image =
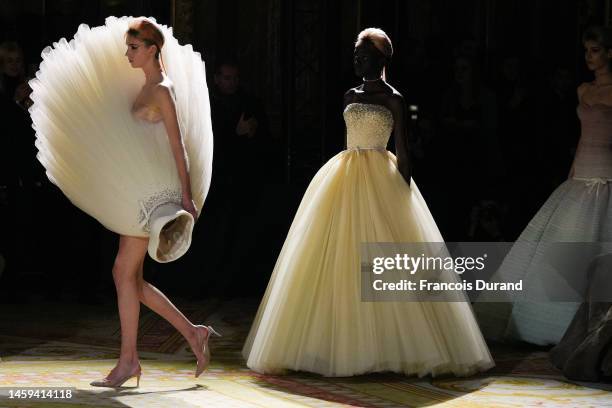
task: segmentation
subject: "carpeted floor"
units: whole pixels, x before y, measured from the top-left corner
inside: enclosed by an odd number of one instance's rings
[[[101,378],[112,368],[118,353],[118,319],[113,305],[94,307],[81,305],[49,304],[22,307],[0,306],[0,407],[255,407],[334,407],[339,406],[374,407],[612,407],[612,387],[592,384],[576,384],[565,381],[549,363],[545,351],[527,348],[492,347],[498,366],[481,376],[469,378],[410,378],[393,374],[380,374],[346,378],[327,378],[301,373],[284,376],[259,375],[246,368],[239,352],[256,306],[255,300],[228,302],[212,301],[202,305],[185,302],[177,302],[188,316],[196,321],[212,324],[223,333],[223,338],[210,340],[213,358],[210,370],[198,379],[193,379],[194,359],[184,342],[166,322],[144,308],[140,323],[139,342],[143,372],[139,388],[134,388],[135,380],[131,380],[120,390],[89,387],[90,380]],[[72,399],[9,399],[8,390],[22,387],[73,387]]]

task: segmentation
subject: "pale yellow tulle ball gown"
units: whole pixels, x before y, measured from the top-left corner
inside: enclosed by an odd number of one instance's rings
[[[390,371],[419,376],[449,373],[461,376],[488,369],[494,365],[468,302],[362,302],[360,284],[360,242],[442,242],[442,237],[414,180],[409,187],[398,170],[395,156],[385,149],[393,128],[393,114],[383,105],[352,103],[344,109],[348,149],[336,155],[321,168],[310,184],[297,211],[243,350],[249,368],[262,373],[282,373],[290,370],[314,372],[327,376],[350,376],[371,372]]]
[[[149,238],[149,255],[158,262],[169,262],[183,255],[190,246],[194,221],[192,215],[182,209],[182,192],[176,164],[170,146],[164,122],[155,118],[155,106],[147,107],[150,111],[135,115],[132,111],[133,104],[145,81],[143,70],[131,68],[126,56],[125,36],[131,17],[109,17],[103,26],[91,28],[82,24],[71,41],[62,40],[43,50],[41,68],[31,82],[33,106],[29,108],[37,138],[38,158],[45,167],[48,176],[76,206],[95,218],[110,230],[123,235]],[[213,144],[208,93],[204,64],[199,53],[193,51],[192,46],[180,46],[169,27],[159,26],[165,38],[161,54],[166,73],[173,85],[177,118],[187,153],[193,200],[197,209],[201,209],[210,186]]]

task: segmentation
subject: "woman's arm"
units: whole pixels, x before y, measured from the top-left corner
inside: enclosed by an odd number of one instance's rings
[[[171,150],[175,160],[182,190],[182,204],[185,210],[191,213],[195,220],[198,217],[192,197],[191,186],[188,165],[188,159],[182,135],[179,127],[174,99],[169,88],[165,86],[158,86],[156,89],[155,98],[160,108],[170,144]]]
[[[394,122],[394,127],[393,132],[395,141],[395,145],[398,169],[408,185],[410,185],[412,172],[411,165],[411,156],[408,127],[408,118],[406,105],[402,96],[396,93],[390,100],[389,104],[393,114]]]
[[[583,100],[585,92],[590,85],[587,83],[583,83],[577,87],[577,96],[579,103],[587,103],[585,104],[596,103],[592,100]],[[580,142],[581,138],[580,136],[574,155],[568,176],[568,180],[569,179],[573,178],[575,171],[575,159],[580,149]]]

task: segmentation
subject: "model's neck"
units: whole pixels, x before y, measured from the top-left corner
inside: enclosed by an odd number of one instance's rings
[[[612,75],[610,71],[606,68],[602,68],[602,69],[597,70],[594,72],[595,78],[595,82],[599,84],[604,83],[608,83],[612,82]]]
[[[372,91],[380,88],[383,83],[384,85],[384,81],[382,77],[383,76],[379,76],[373,75],[371,76],[364,76],[363,79],[363,90],[366,91]]]
[[[162,82],[164,78],[163,74],[163,70],[157,60],[148,65],[143,67],[145,76],[145,80],[147,84],[154,84]]]

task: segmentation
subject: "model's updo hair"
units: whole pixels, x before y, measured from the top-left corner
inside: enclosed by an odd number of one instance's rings
[[[369,42],[386,58],[385,66],[383,69],[383,79],[386,79],[386,66],[390,61],[393,54],[393,48],[391,40],[383,30],[379,28],[367,28],[359,33],[354,47],[361,46],[364,42]]]
[[[610,27],[600,26],[592,26],[587,28],[584,32],[582,36],[582,40],[583,44],[587,41],[593,41],[600,45],[608,51],[608,50],[612,49],[612,30]],[[608,69],[612,72],[612,58],[608,65]]]
[[[363,42],[368,41],[374,45],[389,61],[393,54],[393,47],[390,39],[387,35],[382,29],[376,28],[367,28],[360,32],[358,36],[356,41],[355,46],[360,46]]]
[[[584,43],[587,41],[593,41],[599,44],[603,47],[607,49],[612,49],[612,29],[608,27],[600,26],[591,26],[585,30],[582,36],[582,42]]]
[[[158,48],[155,55],[156,59],[160,57],[161,50],[164,44],[164,35],[155,23],[145,18],[137,18],[130,22],[126,35],[139,39],[149,46],[155,45]]]

